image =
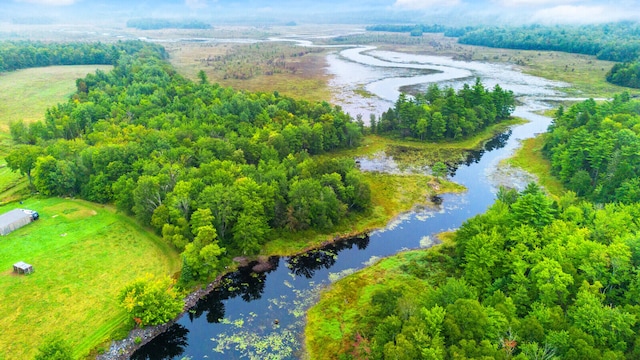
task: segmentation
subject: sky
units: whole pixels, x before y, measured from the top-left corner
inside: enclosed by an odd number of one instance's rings
[[[473,24],[477,22],[556,23],[599,23],[626,20],[640,20],[640,0],[489,0],[331,0],[325,1],[311,0],[138,0],[0,0],[0,6],[4,4],[5,16],[63,16],[74,14],[103,16],[107,14],[135,17],[182,17],[199,18],[204,20],[229,18],[239,21],[243,19],[251,20],[264,19],[307,22],[327,22],[353,19],[365,22],[400,22],[449,23],[453,25]]]

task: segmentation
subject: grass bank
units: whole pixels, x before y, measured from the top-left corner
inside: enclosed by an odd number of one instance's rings
[[[536,176],[539,185],[543,186],[548,193],[556,199],[562,196],[566,190],[560,181],[551,174],[551,165],[549,160],[545,158],[541,151],[544,144],[544,133],[535,137],[524,140],[521,147],[516,151],[513,157],[505,160],[508,165],[520,168]]]
[[[158,238],[136,225],[134,221],[108,208],[83,201],[54,198],[30,198],[21,205],[15,203],[0,208],[0,214],[18,206],[36,210],[40,213],[40,220],[0,238],[0,326],[3,330],[3,335],[0,339],[0,358],[15,359],[31,359],[43,341],[51,335],[58,335],[71,344],[75,357],[86,357],[92,349],[110,339],[123,337],[130,326],[126,320],[126,314],[117,303],[116,296],[124,286],[145,273],[151,273],[159,275],[174,274],[181,267],[178,254]],[[24,261],[34,266],[35,273],[27,276],[17,276],[12,271],[12,265],[19,261]]]
[[[364,315],[372,312],[372,299],[376,294],[394,292],[402,295],[404,299],[416,299],[421,297],[430,290],[429,279],[448,276],[438,262],[442,251],[450,248],[447,241],[443,245],[438,245],[427,250],[418,250],[401,253],[384,259],[373,265],[344,278],[332,284],[330,288],[321,294],[318,303],[307,311],[307,324],[305,328],[305,340],[306,358],[317,360],[336,360],[340,358],[339,354],[349,353],[357,341],[358,333],[357,325],[365,322]],[[428,273],[414,273],[412,265],[418,263],[428,269]]]

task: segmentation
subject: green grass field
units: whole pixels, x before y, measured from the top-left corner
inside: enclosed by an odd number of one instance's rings
[[[28,193],[26,178],[5,167],[4,157],[14,146],[9,135],[9,123],[22,120],[28,123],[44,119],[46,109],[59,103],[64,102],[76,91],[75,80],[99,69],[106,71],[110,70],[113,66],[97,65],[84,65],[82,66],[56,66],[26,69],[7,73],[0,73],[0,159],[0,199],[0,203],[16,200]]]
[[[123,337],[130,326],[123,309],[118,306],[116,298],[119,291],[127,284],[145,273],[160,275],[173,275],[180,267],[178,254],[158,238],[136,225],[134,221],[105,207],[83,201],[54,198],[30,198],[21,205],[16,203],[0,208],[0,213],[19,207],[37,210],[41,219],[0,238],[0,326],[3,334],[0,338],[0,358],[13,359],[31,359],[43,341],[52,335],[58,335],[71,344],[76,357],[86,357],[90,351],[113,337]],[[13,274],[12,265],[19,261],[24,261],[34,266],[35,273],[27,276]]]
[[[39,120],[44,119],[45,110],[49,107],[66,100],[68,96],[72,95],[76,89],[75,80],[93,72],[98,68],[108,72],[113,66],[99,65],[84,65],[82,66],[55,66],[26,69],[7,73],[0,73],[0,131],[8,133],[8,126],[11,121],[23,120],[28,123]]]
[[[551,165],[548,159],[543,156],[542,149],[544,142],[544,135],[540,135],[536,137],[524,140],[521,147],[515,153],[513,157],[505,160],[509,165],[521,168],[534,175],[538,178],[538,184],[542,186],[553,197],[557,199],[563,195],[566,190],[560,181],[551,174]]]

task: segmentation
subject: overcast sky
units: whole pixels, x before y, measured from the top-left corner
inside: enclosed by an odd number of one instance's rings
[[[444,19],[451,19],[452,24],[472,24],[481,19],[512,21],[524,23],[531,22],[554,23],[598,23],[623,20],[640,20],[640,0],[619,0],[615,1],[601,0],[582,1],[572,0],[366,0],[332,0],[326,1],[296,0],[145,0],[141,1],[129,0],[0,0],[0,4],[4,4],[7,12],[19,13],[24,16],[33,16],[47,14],[59,15],[68,12],[95,13],[115,11],[143,16],[188,16],[202,18],[222,18],[226,16],[254,18],[276,17],[283,14],[289,18],[282,20],[295,20],[296,17],[303,21],[308,21],[319,14],[325,23],[328,16],[334,16],[339,19],[348,15],[365,16],[362,21],[381,20],[388,16],[392,22],[405,19],[409,21],[440,22]]]

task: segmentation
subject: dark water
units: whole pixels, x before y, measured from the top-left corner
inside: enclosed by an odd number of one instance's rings
[[[269,259],[272,268],[262,273],[252,272],[250,266],[228,275],[221,286],[201,301],[165,333],[159,336],[134,354],[132,359],[293,359],[301,358],[305,312],[316,300],[320,289],[339,278],[371,264],[380,258],[395,254],[399,251],[431,246],[434,235],[440,232],[457,228],[467,219],[486,210],[494,201],[496,187],[491,179],[500,159],[507,158],[518,145],[519,141],[546,130],[550,120],[531,112],[544,108],[544,104],[536,102],[537,95],[549,96],[548,92],[540,92],[540,82],[536,77],[529,92],[525,83],[519,85],[520,99],[525,105],[518,107],[515,115],[529,119],[529,123],[515,127],[487,143],[482,150],[472,153],[456,169],[450,169],[453,180],[466,186],[469,191],[459,195],[444,195],[435,199],[440,205],[403,215],[387,226],[364,237],[347,240],[297,257],[273,257]],[[455,72],[465,76],[474,75],[473,68]],[[380,93],[377,102],[389,104],[389,99]],[[516,178],[510,185],[521,187]],[[347,63],[347,67],[362,65],[358,63]],[[455,85],[456,78],[445,79]],[[550,85],[541,87],[549,91]],[[421,74],[419,82],[425,81]],[[383,81],[379,78],[370,81]]]

